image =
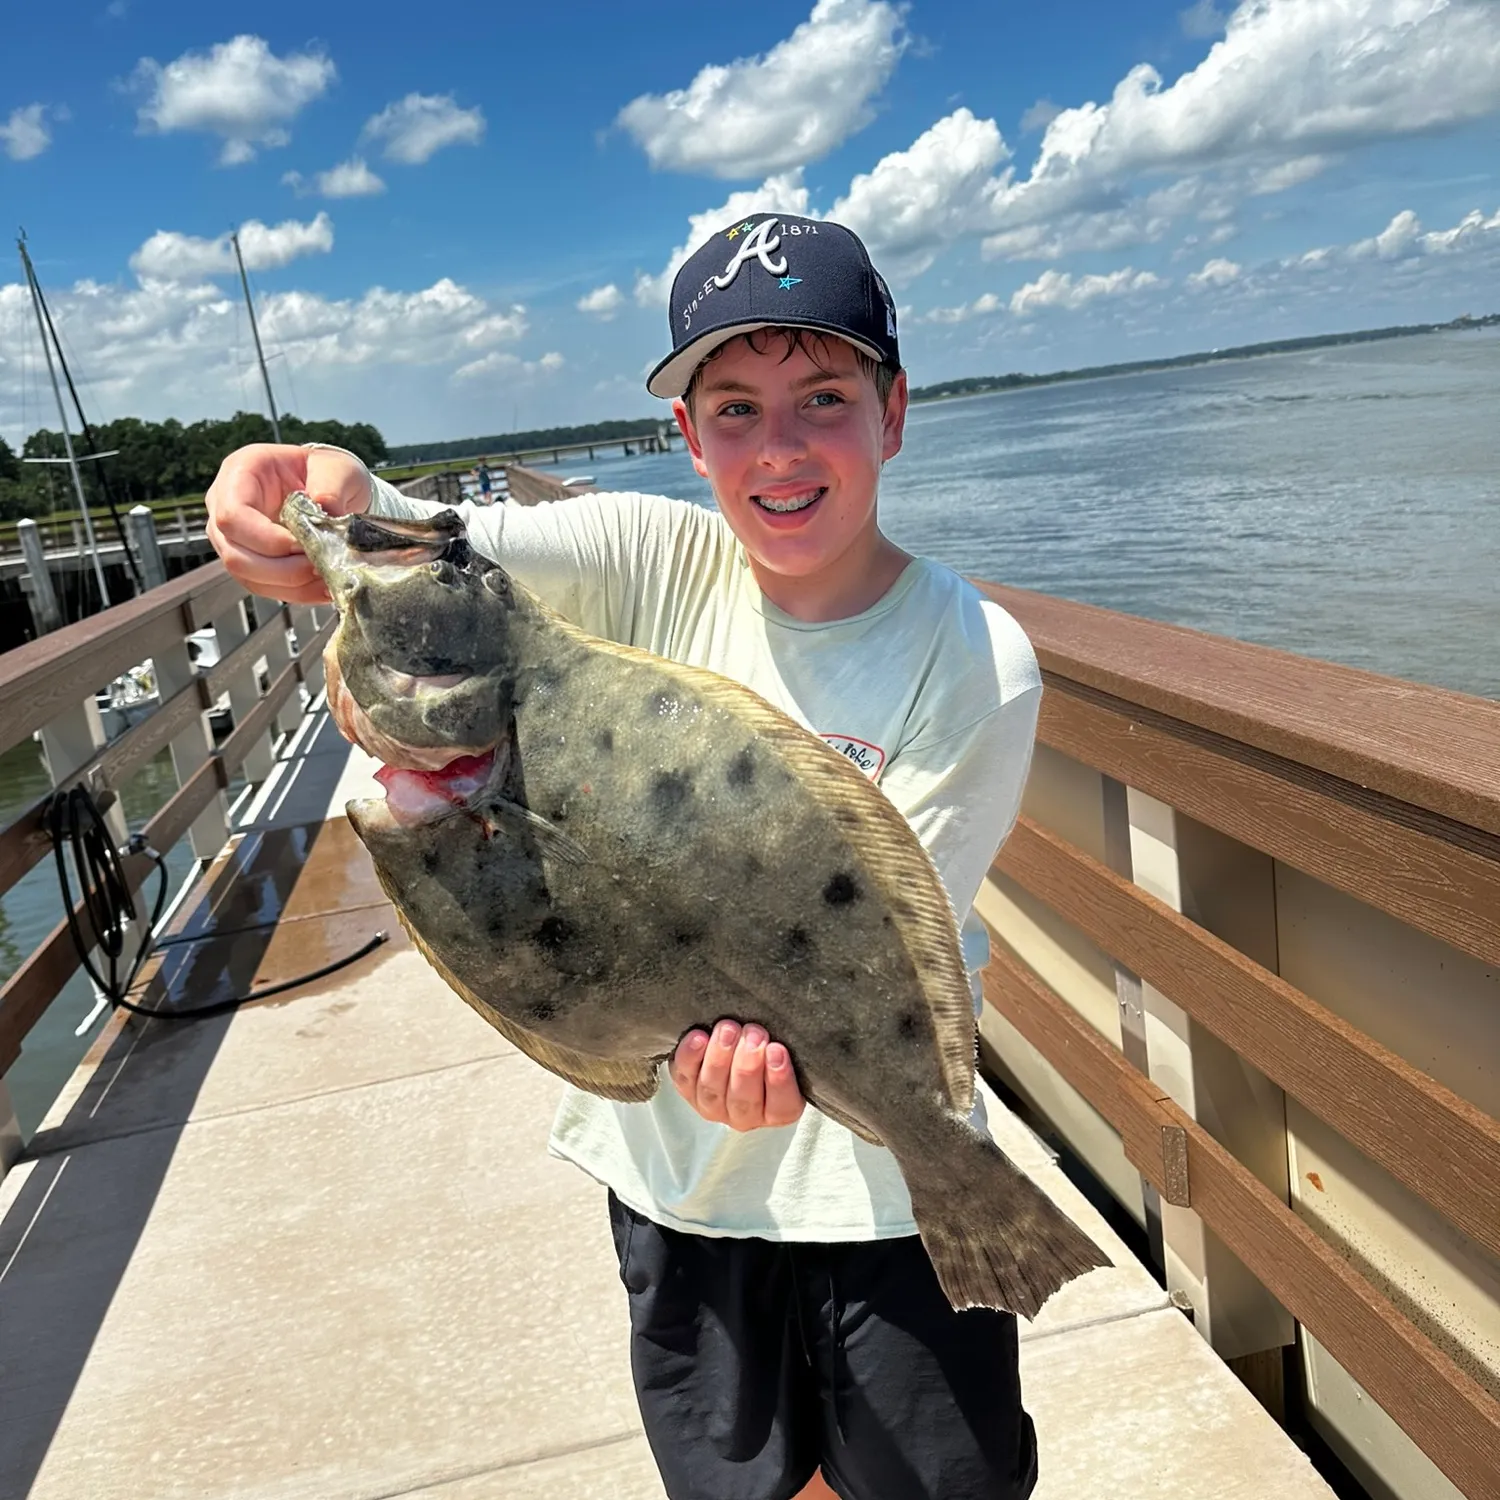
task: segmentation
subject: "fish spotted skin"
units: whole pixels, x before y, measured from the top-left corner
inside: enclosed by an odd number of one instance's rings
[[[757,1022],[788,1048],[808,1102],[894,1155],[910,1190],[917,1224],[952,1304],[1002,1307],[1031,1317],[1058,1287],[1106,1258],[970,1121],[975,1040],[972,1000],[950,901],[923,847],[891,802],[839,753],[737,682],[579,632],[470,547],[452,511],[428,523],[329,520],[306,497],[290,497],[282,516],[328,582],[342,619],[328,653],[330,702],[339,697],[341,727],[387,761],[436,769],[452,755],[494,748],[494,766],[478,794],[413,820],[380,801],[351,803],[348,814],[405,926],[448,983],[521,1050],[577,1086],[616,1100],[647,1100],[681,1035],[725,1017]]]

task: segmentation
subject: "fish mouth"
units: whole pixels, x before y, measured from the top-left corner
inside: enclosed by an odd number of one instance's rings
[[[374,776],[385,792],[384,812],[394,824],[407,828],[426,825],[472,810],[503,777],[508,767],[508,743],[503,743],[481,753],[460,755],[439,768],[424,770],[386,764]],[[377,802],[372,805],[377,810],[383,805]]]

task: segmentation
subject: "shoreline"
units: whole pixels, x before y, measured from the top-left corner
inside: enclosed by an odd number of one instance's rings
[[[1438,324],[1399,325],[1386,328],[1305,337],[1236,346],[1150,360],[1126,362],[1033,375],[1017,372],[996,376],[969,377],[913,388],[908,399],[913,406],[985,395],[1004,394],[1057,384],[1093,381],[1313,351],[1319,349],[1452,332],[1469,332],[1500,327],[1500,312],[1477,317],[1465,317]]]

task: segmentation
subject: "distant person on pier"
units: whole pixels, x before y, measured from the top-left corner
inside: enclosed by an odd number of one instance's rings
[[[972,905],[997,848],[1015,822],[1031,757],[1042,684],[1032,648],[1015,620],[945,566],[905,553],[880,530],[876,506],[882,467],[901,450],[908,395],[892,298],[859,239],[841,225],[755,212],[708,239],[677,273],[669,302],[673,347],[647,380],[649,392],[669,399],[697,472],[712,484],[718,511],[653,495],[593,493],[538,507],[460,507],[472,544],[588,632],[734,677],[815,730],[878,784],[923,841],[962,918],[965,960],[975,981],[989,950]],[[646,1431],[670,1500],[1027,1500],[1038,1477],[1034,1428],[1021,1403],[1016,1317],[985,1309],[954,1312],[939,1287],[894,1157],[805,1105],[787,1049],[747,1014],[687,1033],[666,1066],[671,1082],[646,1103],[617,1103],[567,1088],[550,1146],[603,1184],[632,1323],[632,1366]],[[303,487],[331,512],[420,519],[440,508],[404,496],[342,451],[253,445],[228,457],[208,494],[211,536],[232,574],[249,588],[286,601],[327,602],[319,578],[277,518],[287,492]],[[706,1009],[722,1004],[705,965]]]
[[[477,470],[477,477],[480,495],[480,503],[486,506],[492,504],[492,478],[491,473],[486,463],[481,462]]]

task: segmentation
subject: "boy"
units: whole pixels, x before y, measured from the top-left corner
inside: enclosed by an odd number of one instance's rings
[[[856,236],[834,223],[758,213],[712,237],[676,275],[670,303],[674,348],[647,381],[651,393],[670,398],[697,471],[712,483],[719,512],[651,496],[595,494],[540,508],[463,509],[472,542],[585,630],[736,677],[825,737],[877,781],[926,844],[959,912],[967,914],[995,851],[1015,820],[1031,753],[1041,687],[1035,658],[1019,626],[949,570],[903,552],[878,529],[880,467],[900,450],[908,397],[891,297]],[[647,1434],[671,1500],[1024,1500],[1036,1482],[1035,1440],[1019,1394],[1015,1318],[983,1310],[953,1313],[937,1285],[893,1159],[804,1105],[786,1049],[747,1016],[684,1036],[668,1067],[673,1084],[648,1104],[614,1104],[570,1089],[555,1121],[551,1148],[605,1183],[621,1275],[630,1295],[633,1370]],[[273,519],[286,492],[304,486],[330,510],[418,516],[436,509],[405,498],[341,453],[260,446],[230,455],[209,493],[210,534],[232,573],[253,590],[306,603],[327,598],[306,560]],[[983,928],[970,917],[963,936],[971,973],[986,961]]]

